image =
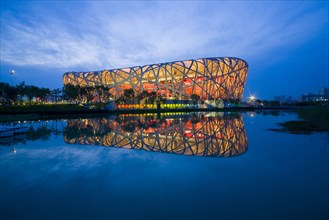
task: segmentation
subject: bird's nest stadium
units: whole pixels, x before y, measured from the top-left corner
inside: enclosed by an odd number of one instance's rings
[[[69,84],[83,86],[96,86],[100,85],[108,87],[110,92],[115,98],[119,98],[123,94],[125,89],[133,89],[135,93],[140,93],[144,91],[151,92],[155,92],[159,95],[169,98],[175,97],[182,100],[191,99],[191,95],[195,94],[199,96],[201,100],[232,99],[241,100],[248,72],[248,66],[247,62],[241,59],[232,57],[216,57],[214,58],[203,58],[147,65],[116,69],[88,72],[68,72],[63,74],[63,81],[64,85]]]

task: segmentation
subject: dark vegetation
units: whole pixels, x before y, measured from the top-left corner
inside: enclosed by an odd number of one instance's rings
[[[310,134],[314,132],[328,132],[329,135],[329,106],[319,106],[315,107],[313,106],[314,107],[301,108],[296,110],[298,115],[299,120],[293,121],[287,121],[282,123],[278,123],[278,124],[280,128],[278,129],[269,129],[273,131],[278,131],[291,133],[298,134]]]
[[[13,106],[9,106],[2,108],[0,108],[0,113],[1,115],[0,120],[1,122],[1,118],[7,115],[25,115],[34,114],[43,116],[44,115],[61,115],[82,114],[102,113],[106,113],[107,111],[101,108],[87,108],[83,106],[75,104],[58,104],[56,105],[31,105]]]
[[[31,104],[33,99],[33,98],[38,97],[38,101],[42,102],[46,97],[48,95],[55,94],[57,90],[51,90],[47,88],[40,88],[36,86],[31,85],[27,85],[23,82],[18,85],[14,86],[11,86],[7,83],[0,82],[0,99],[1,105],[10,105],[23,99],[23,96],[27,101],[27,102]]]

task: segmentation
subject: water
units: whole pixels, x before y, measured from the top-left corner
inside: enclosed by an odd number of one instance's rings
[[[26,136],[0,141],[0,147],[1,219],[328,219],[328,136],[324,134],[301,135],[273,132],[266,129],[276,127],[276,123],[297,118],[294,114],[282,112],[278,114],[264,114],[248,113],[243,115],[215,113],[206,113],[177,116],[162,116],[158,120],[156,115],[148,116],[127,116],[73,120],[26,122],[33,127]]]

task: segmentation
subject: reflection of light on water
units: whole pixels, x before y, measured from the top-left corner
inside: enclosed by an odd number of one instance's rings
[[[249,112],[248,114],[251,119],[250,122],[251,125],[254,124],[253,118],[255,117],[255,112]]]
[[[158,118],[151,116],[120,116],[114,119],[101,119],[77,120],[79,119],[68,120],[67,127],[64,132],[64,142],[71,144],[80,144],[105,146],[161,152],[188,155],[193,155],[211,157],[225,157],[236,156],[244,153],[247,149],[248,142],[242,118],[238,115],[230,115],[227,117],[214,117],[210,114],[201,114],[199,115],[193,114],[189,117],[179,118],[175,117],[171,118]]]
[[[224,112],[210,112],[206,114],[205,113],[204,117],[224,117]]]

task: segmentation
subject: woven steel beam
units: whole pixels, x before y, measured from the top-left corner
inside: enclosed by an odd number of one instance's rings
[[[198,94],[203,100],[208,99],[241,99],[242,97],[248,71],[248,65],[243,59],[228,57],[222,58],[206,58],[194,60],[188,60],[164,63],[118,69],[98,71],[96,72],[68,72],[63,74],[63,85],[70,84],[82,86],[95,86],[100,85],[107,86],[116,98],[119,98],[125,89],[131,88],[137,93],[145,90],[150,92],[153,91],[159,94],[163,94],[167,97],[172,97],[177,96],[183,99],[190,99],[191,94]]]

